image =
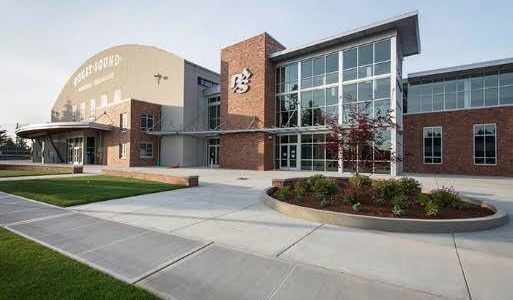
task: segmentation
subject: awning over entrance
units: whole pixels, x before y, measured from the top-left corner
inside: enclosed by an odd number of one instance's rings
[[[112,131],[113,127],[109,125],[100,124],[93,122],[51,122],[53,123],[48,123],[32,124],[18,128],[15,132],[17,136],[24,138],[30,138],[28,139],[37,138],[43,136],[51,135],[59,133],[63,133],[76,130],[91,129],[105,131]]]

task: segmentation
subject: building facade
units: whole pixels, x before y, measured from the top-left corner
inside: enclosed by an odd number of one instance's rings
[[[511,130],[513,126],[513,59],[508,59],[404,75],[402,65],[409,56],[421,54],[418,15],[414,12],[376,23],[300,47],[288,49],[266,32],[221,49],[220,75],[162,50],[151,47],[132,45],[119,46],[103,51],[84,63],[68,82],[54,104],[51,123],[30,125],[18,130],[20,136],[31,138],[35,141],[34,160],[44,162],[98,164],[113,166],[201,166],[261,170],[297,170],[347,172],[355,166],[361,171],[396,175],[404,172],[485,175],[513,175],[513,156]],[[330,141],[325,116],[330,116],[342,125],[348,122],[348,112],[355,109],[376,117],[390,112],[396,125],[383,130],[385,141],[372,155],[372,165],[367,161],[347,161],[328,150]]]

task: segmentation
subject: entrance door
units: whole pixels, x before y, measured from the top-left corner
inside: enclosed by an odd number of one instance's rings
[[[209,167],[214,168],[219,166],[219,138],[212,138],[208,140],[208,144],[207,153],[208,162],[207,162]]]
[[[286,144],[285,146],[283,143],[280,147],[280,169],[289,170],[293,170],[297,169],[297,145],[295,144]]]
[[[82,164],[82,148],[80,147],[74,147],[73,150],[73,163],[76,164]]]

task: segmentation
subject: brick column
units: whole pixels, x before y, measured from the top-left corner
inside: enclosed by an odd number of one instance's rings
[[[274,65],[268,58],[270,54],[284,49],[284,47],[266,32],[225,48],[221,50],[221,118],[222,130],[272,127],[274,123],[275,110],[274,105]],[[241,133],[221,134],[220,139],[220,167],[227,168],[262,170],[272,169],[273,163],[273,143],[272,136],[263,132],[247,133]],[[235,93],[229,86],[231,77],[242,72],[246,68],[253,74],[250,78],[248,91],[244,93]]]

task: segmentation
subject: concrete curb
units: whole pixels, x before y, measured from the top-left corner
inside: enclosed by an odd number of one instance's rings
[[[426,219],[390,218],[360,215],[328,211],[299,206],[280,201],[270,196],[274,188],[268,188],[260,195],[260,200],[269,207],[288,216],[315,222],[364,229],[396,232],[419,233],[442,233],[465,232],[485,230],[491,229],[502,226],[508,222],[508,215],[503,211],[484,201],[461,196],[463,200],[468,202],[486,207],[495,212],[493,215],[479,218],[455,219],[440,219],[436,220]]]

